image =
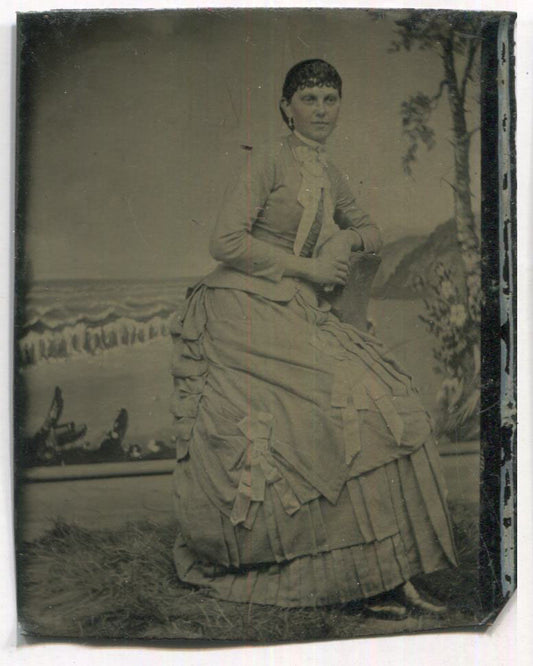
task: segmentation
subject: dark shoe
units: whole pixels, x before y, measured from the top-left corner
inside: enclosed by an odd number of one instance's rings
[[[368,615],[379,619],[399,621],[407,618],[408,614],[407,609],[399,603],[391,600],[371,599],[366,602],[364,606],[364,612]]]
[[[444,615],[448,610],[445,605],[436,603],[425,598],[418,592],[412,583],[409,581],[399,588],[398,593],[399,600],[407,606],[407,607],[420,613],[434,615]]]

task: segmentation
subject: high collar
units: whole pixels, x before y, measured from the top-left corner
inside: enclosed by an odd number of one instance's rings
[[[309,147],[318,152],[325,152],[326,149],[324,144],[321,143],[308,138],[304,136],[296,130],[294,130],[291,136],[295,138],[296,145],[305,145]]]

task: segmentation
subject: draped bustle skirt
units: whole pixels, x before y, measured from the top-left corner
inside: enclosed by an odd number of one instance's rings
[[[188,299],[185,313],[172,324],[174,393],[172,398],[178,461],[174,476],[174,495],[178,532],[173,554],[179,579],[223,600],[293,607],[324,605],[363,599],[397,587],[414,576],[457,564],[443,481],[431,423],[409,376],[376,338],[339,321],[304,283],[290,302],[278,303],[244,291],[198,287]]]

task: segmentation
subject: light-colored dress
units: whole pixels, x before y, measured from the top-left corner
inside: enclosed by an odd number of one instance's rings
[[[339,321],[315,287],[304,281],[283,276],[282,253],[301,251],[316,213],[318,191],[324,208],[322,227],[312,252],[337,228],[354,228],[360,235],[367,253],[379,250],[380,233],[356,204],[345,179],[322,153],[309,159],[310,146],[293,134],[270,148],[245,155],[246,167],[226,196],[211,243],[212,254],[223,264],[193,289],[183,315],[174,321],[173,396],[178,462],[173,478],[178,531],[174,554],[178,577],[221,599],[291,607],[322,605],[366,598],[398,586],[416,574],[428,573],[456,563],[445,490],[430,420],[408,375],[375,337]]]

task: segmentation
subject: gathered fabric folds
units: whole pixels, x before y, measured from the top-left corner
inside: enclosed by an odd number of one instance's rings
[[[279,303],[242,290],[197,286],[187,302],[185,313],[172,324],[174,393],[172,398],[178,461],[174,476],[174,496],[179,532],[174,551],[177,574],[182,581],[199,586],[220,599],[286,606],[313,606],[366,598],[397,586],[419,573],[428,573],[456,563],[445,491],[430,420],[409,377],[376,338],[340,322],[303,281],[291,301]]]

